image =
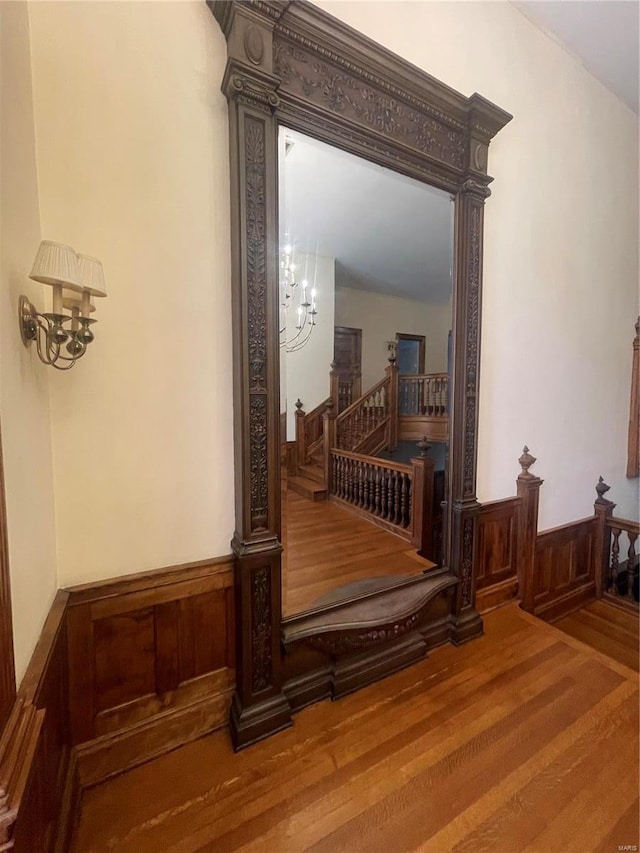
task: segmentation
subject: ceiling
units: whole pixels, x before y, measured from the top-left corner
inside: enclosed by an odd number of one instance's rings
[[[336,284],[428,302],[447,302],[451,293],[453,205],[448,194],[298,133],[282,129],[281,147],[288,140],[284,169],[280,169],[281,246],[289,243],[296,249],[336,258]]]
[[[532,0],[522,0],[513,3],[522,13],[579,59],[588,70],[638,115],[639,109],[639,82],[640,4],[637,0]]]

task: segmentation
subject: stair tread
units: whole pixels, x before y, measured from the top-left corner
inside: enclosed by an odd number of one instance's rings
[[[316,481],[300,475],[296,475],[288,477],[288,482],[303,486],[312,491],[326,491],[325,486]]]
[[[313,465],[307,463],[307,464],[299,466],[301,474],[297,476],[301,476],[307,479],[312,480],[321,484],[324,482],[324,473],[323,468]]]

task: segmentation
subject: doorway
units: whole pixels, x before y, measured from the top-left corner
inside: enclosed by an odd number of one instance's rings
[[[401,333],[396,333],[396,356],[399,375],[423,375],[425,372],[425,336]]]
[[[361,396],[362,329],[340,326],[336,326],[334,332],[334,363],[333,368],[338,377],[338,414]]]

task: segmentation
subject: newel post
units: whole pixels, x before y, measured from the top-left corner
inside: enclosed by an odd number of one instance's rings
[[[389,366],[384,370],[389,379],[389,399],[388,403],[390,416],[389,437],[389,445],[392,450],[396,448],[398,443],[398,436],[399,416],[398,412],[399,404],[398,393],[399,395],[398,369],[395,356],[389,357]]]
[[[518,461],[521,466],[521,472],[517,478],[517,495],[520,499],[520,504],[518,512],[518,536],[517,571],[521,608],[530,613],[534,613],[535,580],[534,576],[535,566],[535,556],[538,522],[539,500],[540,488],[544,481],[530,472],[529,468],[536,462],[536,458],[531,455],[526,444]]]
[[[336,446],[336,420],[337,416],[332,400],[326,407],[323,417],[323,438],[324,460],[324,481],[327,495],[331,494],[332,486],[331,450]]]
[[[412,543],[422,557],[437,562],[435,558],[433,517],[434,519],[434,475],[435,461],[427,454],[430,448],[425,436],[417,445],[419,449],[419,456],[410,460],[413,469],[412,522]]]
[[[329,396],[333,404],[334,410],[337,412],[339,408],[339,375],[336,369],[336,363],[332,362],[330,366],[330,392]]]
[[[296,408],[295,417],[296,460],[296,464],[297,468],[306,463],[306,445],[305,422],[305,413],[303,409],[303,404],[299,398],[295,404]]]
[[[594,512],[596,520],[595,531],[593,560],[594,558],[593,574],[595,581],[597,598],[601,598],[603,593],[606,589],[606,584],[608,580],[609,562],[611,543],[611,531],[608,523],[613,514],[616,504],[604,497],[611,487],[600,477],[596,487],[597,497],[594,503]]]

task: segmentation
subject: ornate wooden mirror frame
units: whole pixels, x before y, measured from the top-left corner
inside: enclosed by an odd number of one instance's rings
[[[328,695],[338,696],[424,656],[428,647],[447,641],[460,643],[481,633],[482,623],[474,608],[474,564],[477,510],[476,475],[483,218],[484,201],[489,195],[488,142],[512,117],[477,94],[466,98],[304,0],[216,0],[209,5],[227,40],[228,58],[222,89],[228,99],[230,133],[234,366],[236,532],[232,544],[236,562],[237,685],[231,713],[231,734],[237,749],[290,725],[292,711]],[[414,599],[397,601],[392,617],[362,622],[357,618],[328,627],[321,612],[300,622],[282,620],[281,599],[278,290],[278,192],[277,137],[282,124],[447,191],[455,197],[454,300],[454,354],[450,449],[450,478],[445,566],[433,571],[432,582]]]

